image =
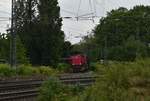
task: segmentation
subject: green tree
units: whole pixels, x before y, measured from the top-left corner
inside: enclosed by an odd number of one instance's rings
[[[62,19],[60,17],[60,13],[59,15],[60,9],[58,5],[58,1],[56,0],[18,0],[17,2],[17,6],[15,9],[16,13],[16,24],[17,32],[21,39],[21,41],[27,50],[27,56],[28,56],[31,63],[31,64],[36,65],[52,65],[56,64],[60,57],[62,53],[62,46],[64,42],[64,34],[61,30],[62,22],[61,24]]]
[[[8,33],[9,34],[2,33],[4,34],[0,34],[0,58],[2,62],[7,62],[8,63],[9,62],[10,52],[10,34]],[[19,37],[17,36],[16,40],[17,46],[16,44],[17,50],[17,55],[16,53],[17,59],[17,63],[20,64],[24,64],[29,63],[29,62],[26,56],[26,50],[21,42]]]
[[[74,46],[74,50],[80,51],[81,52],[87,55],[89,59],[89,60],[94,61],[96,61],[100,55],[99,52],[99,48],[95,41],[95,38],[92,36],[86,36],[82,39],[84,40],[82,41],[77,45]]]
[[[0,58],[2,62],[8,62],[9,60],[9,48],[10,50],[9,44],[9,40],[7,34],[3,33],[0,33]]]
[[[58,5],[58,1],[56,0],[39,0],[38,8],[39,12],[39,21],[40,19],[39,25],[40,29],[39,29],[41,36],[41,46],[40,46],[42,50],[41,53],[41,64],[44,65],[56,64],[59,61],[60,57],[61,57],[64,40],[64,34],[62,30],[61,32],[62,20],[60,17],[60,7]]]
[[[120,8],[112,11],[108,13],[107,17],[100,19],[100,23],[99,23],[94,30],[94,36],[97,44],[104,55],[108,55],[107,57],[108,59],[117,60],[134,60],[134,59],[139,57],[143,57],[147,56],[148,52],[148,46],[150,34],[150,17],[149,19],[150,13],[150,7],[148,6],[136,6],[132,9],[128,10],[125,8]]]
[[[61,56],[66,57],[67,57],[71,55],[73,46],[72,45],[69,41],[65,41],[63,45],[63,55]]]
[[[17,38],[16,43],[16,48],[17,46],[16,53],[17,53],[16,55],[17,57],[16,56],[17,60],[17,64],[29,64],[29,61],[27,55],[26,57],[26,52],[27,52],[19,37],[18,35],[17,37],[16,40]]]

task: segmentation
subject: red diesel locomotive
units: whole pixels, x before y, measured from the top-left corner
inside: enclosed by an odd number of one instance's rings
[[[88,64],[88,59],[86,55],[78,54],[74,54],[76,55],[73,55],[66,59],[69,64],[71,64],[73,71],[74,72],[82,72],[88,70],[88,66],[89,62]]]

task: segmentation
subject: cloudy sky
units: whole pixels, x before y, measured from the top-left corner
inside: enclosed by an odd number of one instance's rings
[[[63,28],[62,28],[66,34],[66,40],[68,40],[72,42],[72,43],[76,43],[80,41],[81,40],[83,36],[88,35],[90,32],[96,25],[101,17],[106,15],[106,12],[111,11],[109,10],[115,9],[119,7],[122,7],[131,8],[136,5],[150,5],[150,0],[58,0],[61,8],[61,16],[64,17],[65,17],[63,20]],[[0,0],[0,32],[5,32],[6,29],[10,27],[10,23],[11,7],[11,0]],[[89,18],[92,16],[98,16],[95,18]],[[68,19],[65,18],[68,17],[73,17]],[[82,20],[81,17],[84,17]],[[78,17],[78,21],[77,19]]]

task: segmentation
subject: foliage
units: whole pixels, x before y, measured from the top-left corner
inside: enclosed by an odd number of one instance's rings
[[[16,41],[16,45],[17,49],[16,50],[16,54],[17,64],[29,64],[29,61],[26,55],[27,52],[19,37],[18,35],[16,39],[18,39]]]
[[[96,63],[92,62],[91,62],[89,67],[90,71],[95,71],[96,72],[97,71],[99,66],[98,67],[99,64],[95,62]]]
[[[17,5],[15,8],[15,12],[16,20],[15,24],[17,29],[16,28],[17,32],[24,46],[27,51],[26,56],[28,56],[29,60],[32,65],[46,65],[44,66],[51,65],[55,65],[56,67],[56,64],[59,60],[62,55],[62,48],[64,41],[64,34],[61,30],[62,22],[61,24],[62,19],[60,17],[60,13],[59,15],[60,9],[58,5],[58,1],[56,0],[17,0]]]
[[[5,63],[9,63],[10,61],[9,62],[10,58],[9,60],[10,55],[9,57],[10,53],[10,40],[11,36],[10,38],[10,33],[6,34],[2,33],[4,34],[0,34],[0,56],[1,62]],[[17,35],[16,41],[17,45],[16,43],[16,54],[17,52],[16,56],[17,62],[19,64],[28,64],[29,62],[26,56],[26,50],[21,42],[19,37]]]
[[[6,77],[4,76],[10,77],[14,75],[15,75],[15,71],[9,67],[9,66],[4,64],[0,64],[0,77]]]
[[[72,51],[75,51],[80,52],[87,55],[90,61],[97,61],[98,58],[96,58],[100,55],[98,51],[99,51],[98,48],[98,46],[95,42],[95,38],[92,36],[88,36],[84,37],[83,41],[78,44],[75,44],[73,47]]]
[[[40,94],[38,98],[38,101],[70,101],[70,98],[71,100],[73,96],[76,96],[82,93],[83,88],[78,87],[66,86],[60,83],[57,79],[53,78],[50,78],[49,80],[44,83],[40,90]]]
[[[57,70],[52,68],[52,67],[41,66],[37,68],[40,74],[42,75],[49,76],[53,76],[59,73],[59,71],[57,71]]]
[[[150,18],[149,20],[150,12],[150,6],[144,6],[140,5],[142,6],[136,6],[132,9],[128,9],[121,7],[117,9],[113,10],[109,12],[108,13],[106,17],[102,17],[99,22],[99,23],[94,29],[92,33],[94,33],[94,35],[85,37],[81,43],[79,44],[80,50],[84,50],[83,51],[88,53],[89,57],[93,60],[94,59],[105,59],[123,61],[132,61],[136,59],[137,58],[149,57],[150,56],[149,52],[149,48],[150,48],[148,44],[150,43]]]
[[[3,59],[5,61],[3,62],[8,62],[9,58],[8,59],[9,55],[9,45],[10,47],[8,37],[7,35],[3,33],[2,35],[0,32],[0,59]]]
[[[84,94],[81,95],[78,99],[73,101],[142,101],[149,101],[150,99],[149,83],[150,73],[149,74],[150,68],[150,59],[143,59],[145,60],[140,59],[142,60],[137,60],[137,62],[126,62],[121,63],[115,62],[108,65],[99,65],[99,69],[98,73],[100,76],[101,77],[97,79],[96,84],[86,90]]]
[[[39,67],[34,67],[30,65],[19,65],[16,69],[10,68],[10,67],[9,65],[1,64],[0,65],[0,77],[4,77],[19,76],[56,76],[59,72],[58,70],[54,69],[53,69],[50,67],[41,66]]]
[[[72,45],[69,41],[65,41],[63,47],[63,56],[62,54],[63,58],[65,58],[71,55],[73,46]]]
[[[64,72],[68,72],[70,69],[71,67],[72,66],[66,63],[60,63],[57,65],[57,69],[60,71]]]
[[[39,69],[34,68],[30,66],[20,65],[22,66],[19,66],[16,70],[18,75],[29,76],[35,75],[39,73],[40,74],[38,70]]]

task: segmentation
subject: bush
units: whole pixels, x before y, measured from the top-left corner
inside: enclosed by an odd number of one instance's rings
[[[34,75],[39,74],[39,73],[38,69],[35,68],[30,66],[20,65],[16,70],[17,74],[23,76],[30,76]]]
[[[52,76],[53,74],[53,76],[57,74],[59,72],[57,70],[53,69],[51,68],[53,67],[48,67],[42,66],[37,68],[40,74],[43,75],[48,76]]]
[[[52,78],[50,79],[46,82],[45,82],[41,88],[40,92],[40,96],[38,97],[38,101],[67,101],[65,100],[68,92],[67,90],[69,89],[66,89],[60,82],[59,83],[57,79],[54,79]]]
[[[53,76],[59,73],[56,69],[52,69],[52,67],[47,67],[43,66],[39,67],[33,67],[29,65],[21,65],[19,66],[15,69],[10,68],[8,65],[4,64],[0,64],[0,77],[16,76]]]
[[[72,66],[66,63],[59,63],[57,67],[58,70],[62,72],[66,72],[70,70],[71,67]]]
[[[13,70],[13,69],[9,67],[9,65],[4,64],[0,64],[0,77],[9,77],[15,75],[16,75],[15,70]]]
[[[89,69],[92,71],[96,71],[95,72],[103,65],[97,62],[94,63],[90,63]]]
[[[112,63],[111,65],[103,66],[101,64],[98,70],[99,70],[98,74],[99,72],[100,76],[103,71],[103,75],[96,81],[96,84],[91,87],[87,90],[86,90],[84,94],[79,97],[78,100],[73,100],[76,101],[142,101],[149,101],[150,99],[150,95],[149,97],[150,91],[150,86],[149,88],[150,82],[149,84],[150,72],[150,59],[147,59],[143,60],[138,60],[137,62],[119,63]]]
[[[40,95],[39,93],[38,101],[73,101],[71,100],[74,96],[78,96],[82,93],[83,89],[82,87],[77,86],[73,87],[75,86],[66,86],[60,83],[60,81],[54,78],[51,78],[43,84],[40,90]]]

